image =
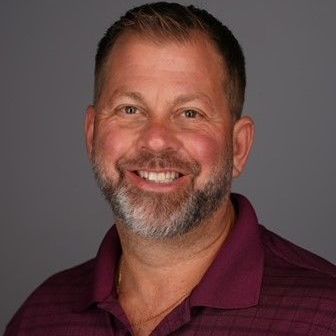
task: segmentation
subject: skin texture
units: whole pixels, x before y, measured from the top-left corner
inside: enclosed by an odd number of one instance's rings
[[[86,121],[87,147],[90,159],[98,163],[103,175],[116,185],[124,181],[147,199],[146,195],[163,195],[168,201],[186,190],[202,190],[218,171],[224,167],[226,162],[232,161],[230,176],[238,177],[245,166],[253,141],[254,125],[250,118],[244,117],[235,122],[232,116],[224,89],[227,76],[222,59],[205,36],[198,34],[189,42],[180,43],[167,41],[155,43],[134,34],[123,34],[117,41],[111,52],[106,68],[106,78],[100,99],[96,106],[89,106]],[[198,283],[216,255],[217,251],[225,241],[234,222],[234,209],[229,199],[224,198],[219,207],[195,229],[182,235],[164,240],[146,238],[130,230],[121,219],[117,219],[117,226],[123,249],[123,255],[120,267],[121,280],[119,291],[119,300],[137,335],[148,335],[155,327]],[[133,171],[142,167],[119,164],[144,153],[163,153],[173,153],[184,162],[197,163],[198,169],[194,170],[185,166],[168,168],[181,173],[183,177],[168,184],[150,182],[138,177]],[[157,172],[168,170],[158,164],[144,168]]]

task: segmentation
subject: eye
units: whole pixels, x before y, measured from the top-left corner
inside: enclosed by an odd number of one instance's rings
[[[198,111],[190,109],[183,111],[183,114],[186,118],[193,119],[200,117],[201,117],[201,115]]]
[[[126,114],[131,115],[136,114],[138,112],[138,108],[134,106],[125,106],[123,109],[123,110]]]

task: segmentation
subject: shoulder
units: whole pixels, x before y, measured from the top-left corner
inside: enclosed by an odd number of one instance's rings
[[[317,330],[317,334],[330,335],[336,333],[336,266],[322,258],[286,240],[262,227],[261,226],[263,244],[265,253],[265,262],[262,292],[262,306],[276,309],[278,315],[289,321],[293,324],[308,328],[312,331],[311,335],[316,335],[313,331]]]
[[[9,323],[6,331],[5,336],[18,335],[25,335],[24,330],[29,330],[33,329],[38,325],[42,325],[53,320],[56,324],[58,319],[65,319],[78,309],[78,303],[82,301],[88,294],[89,289],[93,279],[94,258],[82,264],[55,274],[42,283],[27,299],[20,308]]]
[[[262,236],[262,241],[264,245],[267,259],[269,261],[268,266],[280,267],[286,265],[288,270],[295,270],[299,272],[306,271],[318,274],[322,277],[331,280],[332,282],[336,281],[336,266],[324,259],[311,252],[296,245],[261,226],[260,225]]]

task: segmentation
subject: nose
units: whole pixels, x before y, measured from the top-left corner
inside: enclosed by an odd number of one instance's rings
[[[168,122],[154,122],[154,121],[146,125],[146,126],[142,131],[139,137],[138,142],[138,147],[143,150],[144,149],[154,152],[160,152],[164,151],[169,150],[177,151],[181,146],[180,142],[177,138],[173,128],[169,126]]]

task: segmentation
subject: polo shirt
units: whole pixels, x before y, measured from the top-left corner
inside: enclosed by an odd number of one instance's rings
[[[200,282],[186,299],[163,319],[151,334],[156,336],[173,335],[237,335],[296,335],[325,336],[336,335],[336,267],[323,259],[283,239],[258,224],[257,218],[252,206],[246,198],[233,193],[231,196],[237,212],[237,220],[228,238]],[[7,326],[5,336],[23,335],[82,336],[132,335],[132,328],[118,301],[115,280],[122,248],[114,225],[106,235],[95,258],[81,265],[54,275],[37,288],[22,306]]]

